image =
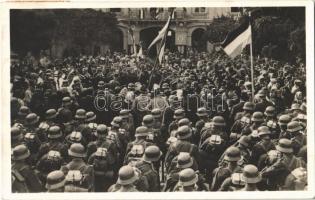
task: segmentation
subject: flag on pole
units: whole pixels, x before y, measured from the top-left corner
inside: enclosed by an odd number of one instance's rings
[[[221,44],[221,45],[224,50],[226,54],[232,58],[234,58],[238,55],[240,55],[242,51],[247,45],[252,43],[252,34],[250,22],[249,18],[247,18],[239,27],[232,31],[228,33],[226,38],[225,39]]]
[[[149,50],[153,45],[162,40],[163,40],[163,39],[166,35],[168,31],[168,29],[170,22],[172,14],[168,17],[168,19],[165,25],[164,26],[159,32],[157,36],[151,43],[148,48],[148,52]]]

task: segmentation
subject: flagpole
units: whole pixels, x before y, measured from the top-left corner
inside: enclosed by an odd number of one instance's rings
[[[159,61],[159,56],[161,52],[161,50],[164,45],[163,45],[165,41],[166,43],[166,38],[168,31],[168,29],[169,27],[167,27],[166,32],[164,35],[164,36],[161,41],[161,45],[159,47],[158,53],[156,58],[155,61],[153,69],[152,69],[148,84],[149,89],[152,81],[152,77],[155,70],[156,66]],[[171,15],[173,14],[174,10],[172,10],[170,17],[169,15],[170,19],[169,24],[168,26],[170,25],[171,21]]]
[[[251,79],[252,85],[251,83],[252,97],[252,102],[254,102],[254,94],[255,96],[254,91],[255,91],[254,86],[254,68],[253,61],[254,63],[253,58],[253,44],[252,35],[251,37],[250,48],[250,52],[251,68]],[[250,27],[251,28],[251,32],[252,32],[251,21],[251,19],[249,19]],[[249,12],[249,18],[251,17],[251,12]]]

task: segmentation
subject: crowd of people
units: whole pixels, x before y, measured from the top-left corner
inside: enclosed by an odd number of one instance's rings
[[[12,192],[137,192],[210,191],[258,191],[307,190],[307,146],[306,80],[305,63],[299,58],[295,63],[287,63],[266,58],[254,57],[254,82],[251,81],[250,60],[245,54],[230,60],[223,52],[203,53],[190,51],[185,55],[178,53],[166,53],[163,64],[155,67],[149,60],[126,54],[116,52],[101,56],[79,56],[53,60],[44,55],[38,60],[30,55],[11,64],[11,162]]]

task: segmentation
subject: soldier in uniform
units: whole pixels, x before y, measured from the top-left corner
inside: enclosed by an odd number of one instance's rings
[[[279,138],[280,130],[280,128],[278,124],[277,125],[278,120],[276,118],[275,107],[271,106],[268,106],[265,111],[264,114],[266,116],[265,121],[266,126],[269,127],[271,134],[270,136],[272,140],[275,140]]]
[[[59,170],[55,170],[55,171],[50,172],[47,177],[46,185],[45,186],[47,190],[47,192],[54,192],[52,193],[59,192],[64,192],[65,188],[65,180],[66,182],[65,176],[63,172]]]
[[[271,150],[273,150],[275,149],[275,145],[272,143],[270,135],[272,134],[267,126],[262,126],[258,128],[258,136],[260,140],[260,141],[253,146],[250,161],[250,163],[255,165],[256,167],[258,164],[258,162],[261,156]]]
[[[17,119],[15,119],[13,123],[15,124],[12,126],[16,126],[18,124],[25,124],[25,120],[26,116],[30,113],[30,111],[29,107],[25,106],[21,106],[19,109]]]
[[[36,165],[36,168],[39,172],[38,176],[42,183],[45,184],[46,182],[46,178],[49,173],[55,170],[59,170],[64,163],[63,163],[64,161],[59,152],[57,151],[52,150],[40,158]]]
[[[177,133],[177,141],[171,144],[165,157],[165,166],[168,171],[169,166],[170,167],[173,160],[180,152],[187,152],[198,162],[199,157],[198,148],[197,146],[191,143],[192,131],[190,127],[188,126],[181,126],[183,127],[179,127]]]
[[[94,141],[97,139],[97,129],[98,125],[99,124],[95,123],[96,117],[95,113],[92,111],[86,113],[86,118],[85,120],[88,126],[91,131],[90,133],[91,133],[87,139],[88,139],[87,143]]]
[[[88,140],[91,134],[91,130],[85,120],[86,120],[86,111],[83,109],[77,109],[75,116],[76,121],[75,122],[74,130],[78,132],[81,132],[82,135],[85,140],[86,141],[90,141]]]
[[[37,177],[35,173],[31,168],[31,166],[27,164],[27,160],[30,155],[30,151],[28,149],[25,145],[21,144],[13,148],[12,153],[12,167],[11,165],[12,191],[14,193],[36,192],[41,192],[43,191],[43,187],[40,181]]]
[[[23,135],[20,129],[16,127],[11,127],[11,148],[13,148],[23,143]]]
[[[242,176],[242,180],[244,180],[245,184],[244,188],[239,191],[259,191],[259,189],[257,187],[257,183],[258,183],[262,180],[261,175],[256,166],[252,165],[246,165],[243,170]]]
[[[175,136],[174,135],[173,131],[177,130],[178,126],[178,124],[179,120],[184,118],[185,116],[185,111],[182,109],[178,109],[174,111],[174,116],[173,114],[174,121],[171,122],[168,128],[168,133],[171,137],[171,135]]]
[[[199,191],[199,189],[196,184],[197,184],[198,180],[198,177],[196,173],[193,169],[189,168],[182,170],[179,174],[179,180],[177,185],[175,189],[175,191],[182,192],[186,192]]]
[[[108,190],[108,192],[138,192],[137,188],[136,190],[135,182],[139,179],[139,175],[132,167],[127,165],[120,168],[118,175],[118,179],[116,184],[112,185]]]
[[[67,152],[68,148],[67,147],[63,142],[64,137],[59,126],[53,126],[49,128],[48,133],[48,142],[46,143],[44,143],[40,146],[38,155],[38,159],[40,159],[40,158],[51,150],[58,151],[64,159],[66,159],[68,158],[68,154]]]
[[[54,109],[50,109],[48,110],[47,110],[45,114],[45,118],[46,120],[41,122],[39,125],[39,131],[44,133],[41,134],[45,134],[49,129],[51,127],[55,125],[56,125],[56,123],[57,111]]]
[[[136,163],[135,167],[140,170],[141,174],[141,176],[145,176],[148,182],[148,188],[144,191],[153,192],[159,192],[160,190],[160,186],[159,171],[156,171],[154,164],[155,163],[159,161],[161,156],[162,156],[162,152],[160,150],[157,146],[151,145],[153,146],[150,146],[146,147],[143,157],[140,161]]]
[[[301,168],[297,168],[290,173],[286,178],[285,183],[282,188],[283,191],[292,191],[307,190],[307,172],[306,168],[300,167]]]
[[[134,139],[134,119],[132,115],[129,110],[124,109],[120,111],[119,115],[122,119],[122,123],[121,128],[125,130],[126,134],[126,138],[127,136],[128,140],[131,140],[133,137]]]
[[[282,115],[279,117],[279,121],[278,123],[280,127],[280,132],[279,139],[284,138],[290,139],[291,138],[288,132],[287,131],[287,124],[291,121],[291,117],[290,116],[285,114],[286,115]]]
[[[110,153],[107,148],[99,147],[98,147],[96,151],[90,156],[88,160],[88,164],[92,165],[94,169],[94,180],[95,192],[106,192],[110,186],[114,183],[114,178],[115,176],[112,162],[109,157],[113,155],[109,155]]]
[[[224,159],[227,163],[227,166],[222,165],[213,170],[213,177],[211,187],[211,191],[217,191],[221,186],[225,179],[230,177],[233,173],[237,173],[242,172],[242,168],[238,165],[238,161],[241,160],[241,154],[240,150],[236,147],[234,147],[232,146],[227,149],[225,153]]]
[[[27,115],[25,119],[25,123],[24,125],[26,134],[28,132],[37,134],[41,142],[45,142],[47,139],[47,137],[45,133],[44,132],[40,132],[38,127],[39,123],[39,116],[36,115],[38,114],[32,113],[31,113]]]
[[[150,115],[145,115],[143,118],[142,122],[142,126],[148,127],[147,128],[149,133],[148,136],[148,140],[152,142],[152,143],[156,143],[157,135],[155,135],[155,133],[153,129],[154,121],[153,115],[149,114]]]
[[[212,126],[208,127],[206,126],[202,129],[201,134],[200,145],[203,144],[204,141],[212,135],[220,135],[221,139],[223,140],[222,142],[223,144],[227,144],[229,138],[227,134],[225,129],[226,125],[226,124],[223,117],[221,116],[215,116],[212,120]]]
[[[259,141],[258,134],[258,128],[263,125],[264,121],[264,116],[262,112],[254,112],[251,118],[251,124],[247,126],[243,129],[241,134],[244,135],[248,135],[252,138],[251,139],[252,144],[254,144]]]
[[[94,190],[94,172],[93,167],[87,164],[84,160],[86,158],[86,154],[84,146],[78,143],[76,143],[71,145],[70,149],[68,151],[69,156],[72,160],[67,164],[61,167],[61,171],[66,175],[66,177],[68,184],[66,184],[65,191],[67,192],[82,191],[86,191],[84,192],[90,191],[90,192]]]
[[[301,148],[305,145],[306,145],[306,136],[301,132],[303,129],[303,128],[300,124],[300,123],[296,121],[291,121],[293,122],[288,123],[287,128],[287,132],[290,136],[290,138],[292,141],[293,150],[294,155],[297,155]]]

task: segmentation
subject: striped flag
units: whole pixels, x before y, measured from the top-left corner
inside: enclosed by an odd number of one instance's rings
[[[172,14],[174,12],[173,10],[170,16],[169,16],[167,21],[163,28],[160,30],[157,36],[151,43],[148,48],[148,52],[150,48],[158,42],[162,40],[166,37],[168,30]]]
[[[232,58],[234,58],[238,55],[240,55],[242,51],[247,45],[252,43],[252,34],[250,22],[249,18],[247,18],[239,27],[232,31],[228,33],[226,38],[225,39],[221,44],[221,45],[224,50],[226,54]]]

